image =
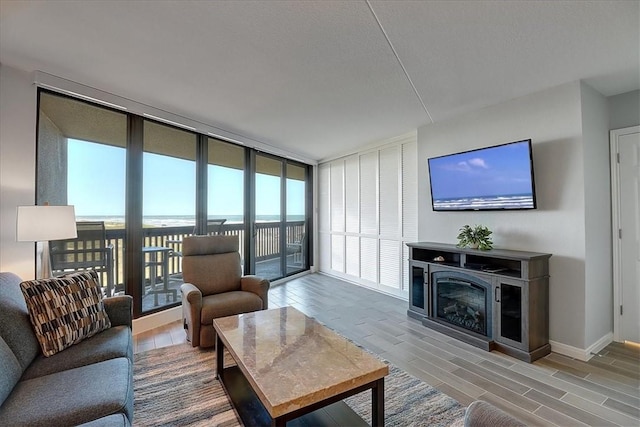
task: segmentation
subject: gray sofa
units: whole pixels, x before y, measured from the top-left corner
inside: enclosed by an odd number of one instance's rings
[[[464,427],[526,427],[526,424],[486,401],[479,400],[471,403],[466,410],[464,420]]]
[[[30,322],[26,304],[20,288],[21,279],[16,274],[4,272],[0,274],[0,373],[0,426],[65,426],[85,424],[95,426],[130,426],[133,418],[133,358],[132,321],[132,299],[128,296],[105,298],[104,302],[112,327],[64,350],[50,357],[44,357]]]

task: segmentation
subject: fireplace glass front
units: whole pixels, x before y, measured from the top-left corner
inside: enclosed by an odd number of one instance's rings
[[[491,338],[491,305],[488,300],[491,293],[491,285],[477,277],[463,273],[462,272],[433,272],[432,282],[434,298],[433,303],[433,312],[437,318],[448,323]]]

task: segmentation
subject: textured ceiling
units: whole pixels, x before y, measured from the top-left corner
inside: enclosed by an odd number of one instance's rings
[[[22,2],[1,0],[0,5],[0,61],[26,71],[40,70],[180,115],[316,160],[335,156],[371,142],[403,134],[425,124],[446,119],[486,106],[582,78],[605,96],[640,89],[640,3],[636,1],[512,1],[427,1],[423,2],[333,1],[262,1],[252,2],[158,1]]]

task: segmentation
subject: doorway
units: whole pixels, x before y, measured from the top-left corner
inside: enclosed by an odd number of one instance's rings
[[[640,344],[640,314],[637,309],[640,305],[640,125],[622,129],[610,131],[613,231],[614,313],[614,341],[631,341]]]

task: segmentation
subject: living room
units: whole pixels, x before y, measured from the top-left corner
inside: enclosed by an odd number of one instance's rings
[[[34,245],[15,240],[15,207],[34,204],[37,110],[33,71],[39,70],[86,91],[79,94],[109,102],[94,95],[104,90],[169,112],[167,119],[184,117],[216,125],[223,130],[218,136],[238,139],[238,134],[258,135],[248,142],[265,151],[301,159],[316,169],[344,167],[346,160],[391,146],[413,145],[415,173],[399,183],[415,192],[415,222],[399,218],[400,225],[413,225],[414,232],[396,237],[399,248],[412,241],[453,243],[461,225],[481,223],[492,229],[495,247],[550,253],[549,340],[554,353],[585,361],[613,341],[614,329],[613,259],[609,131],[639,125],[638,38],[638,2],[594,3],[595,11],[581,4],[572,6],[588,16],[562,23],[592,29],[580,37],[609,42],[590,50],[582,46],[564,61],[576,63],[575,68],[556,72],[558,56],[543,62],[531,61],[518,71],[535,81],[500,74],[501,66],[513,71],[513,60],[488,55],[479,59],[473,51],[454,44],[449,49],[475,59],[469,63],[480,66],[495,61],[495,67],[481,75],[486,78],[473,88],[467,76],[475,73],[471,64],[455,68],[464,75],[451,86],[444,76],[439,82],[445,89],[431,88],[422,75],[435,70],[419,68],[420,56],[403,50],[403,33],[392,22],[401,13],[404,27],[415,28],[415,21],[442,10],[422,10],[415,3],[400,13],[383,2],[363,2],[358,6],[343,5],[322,18],[339,21],[359,7],[365,9],[356,15],[376,23],[371,16],[372,10],[388,33],[372,43],[386,45],[385,62],[377,68],[389,67],[397,55],[404,67],[395,62],[388,81],[374,81],[380,97],[392,96],[380,112],[371,109],[382,104],[378,97],[361,99],[356,115],[327,117],[332,105],[348,105],[362,93],[345,86],[333,96],[336,101],[323,99],[324,87],[313,95],[323,110],[312,102],[296,109],[306,111],[306,119],[282,105],[278,123],[272,111],[259,118],[256,112],[234,113],[260,124],[251,129],[220,115],[206,116],[206,97],[198,101],[197,113],[190,113],[183,104],[171,104],[170,95],[162,98],[120,87],[92,67],[65,67],[65,63],[29,62],[39,54],[14,41],[12,13],[20,23],[24,11],[3,1],[1,67],[1,207],[0,271],[13,271],[25,279],[34,278]],[[472,212],[444,213],[432,211],[426,159],[431,157],[532,138],[538,208],[523,212]],[[374,280],[365,279],[368,273],[360,266],[358,275],[347,274],[348,251],[342,250],[340,263],[332,263],[332,236],[347,236],[343,228],[323,225],[322,212],[314,218],[316,229],[313,265],[318,271],[369,287],[381,287],[378,278],[387,268],[380,262],[374,263]],[[541,20],[562,14],[562,10],[533,13],[529,4],[511,17],[523,27],[529,12]],[[301,123],[297,138],[286,138],[282,132],[287,119]],[[439,98],[451,104],[466,92],[475,98],[460,106],[436,106]],[[326,210],[319,178],[316,210]],[[495,24],[485,11],[475,20],[470,13],[460,15],[480,24],[484,18]],[[264,108],[276,99],[261,99],[257,90],[250,99],[258,99]],[[395,261],[399,269],[408,261],[401,251]],[[407,300],[407,288],[399,286],[395,295]],[[503,48],[509,47],[514,32],[506,32]],[[356,52],[350,51],[333,62],[343,63]],[[502,90],[498,95],[481,88],[488,85]],[[145,68],[144,78],[154,79],[153,68]],[[561,45],[560,39],[547,40],[544,46]],[[534,80],[541,75],[555,76],[540,83]],[[62,47],[59,56],[74,55]],[[300,143],[302,136],[309,135],[309,144]],[[321,133],[322,128],[334,129],[331,135]],[[407,83],[405,71],[414,82],[414,87]],[[313,98],[305,91],[300,98]],[[293,89],[281,86],[282,93]],[[568,2],[559,8],[572,8]],[[285,101],[296,103],[295,96]],[[262,10],[269,18],[273,12]],[[312,8],[324,8],[318,2]],[[487,79],[493,73],[500,77]]]

